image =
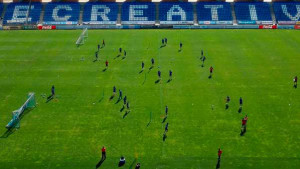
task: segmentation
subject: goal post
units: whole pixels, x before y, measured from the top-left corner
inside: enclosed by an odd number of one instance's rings
[[[19,128],[20,126],[20,118],[25,110],[29,108],[34,108],[36,105],[35,97],[35,93],[30,93],[29,92],[28,97],[25,103],[18,109],[12,112],[12,118],[11,120],[6,126],[7,129],[10,129],[16,127],[14,128]]]
[[[82,32],[78,39],[77,38],[76,44],[77,46],[82,45],[83,45],[85,41],[88,36],[88,30],[86,27]]]

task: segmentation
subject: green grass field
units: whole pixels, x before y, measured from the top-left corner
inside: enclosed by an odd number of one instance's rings
[[[89,30],[89,35],[85,44],[77,49],[75,42],[82,31],[77,29],[69,31],[0,31],[0,137],[0,169],[93,169],[101,157],[101,146],[107,146],[107,158],[100,168],[105,169],[115,169],[121,155],[125,155],[126,161],[124,168],[135,168],[130,165],[140,161],[142,169],[214,169],[217,161],[217,151],[220,146],[223,151],[221,169],[295,169],[300,167],[300,89],[293,88],[293,77],[300,74],[300,32],[291,30]],[[5,136],[6,124],[11,120],[11,112],[17,109],[24,103],[29,92],[36,92],[37,107],[24,115],[21,121],[21,128]],[[109,101],[114,85],[127,96],[131,106],[131,112],[123,119],[124,112],[120,112],[123,102],[116,104],[117,97]],[[164,124],[162,122],[166,104],[169,108],[167,139],[163,142]],[[100,61],[93,62],[97,44],[106,40],[106,46],[100,52]],[[241,118],[247,114],[249,117],[245,136],[240,136]],[[57,98],[47,103],[42,94],[50,95],[51,85],[55,85]],[[127,51],[127,58],[117,57],[119,46]],[[200,55],[201,48],[207,58],[205,66],[201,68]],[[239,96],[244,98],[243,112],[238,114]],[[162,83],[155,84],[158,68],[162,71]],[[227,95],[231,97],[230,107],[226,111],[224,99]],[[168,46],[160,48],[163,37],[168,37]],[[167,84],[169,69],[173,70],[173,80]],[[210,66],[214,67],[213,79],[208,79]],[[105,59],[109,61],[109,69],[103,72]],[[152,56],[155,60],[155,67],[149,71]],[[140,73],[142,60],[145,62],[145,71]],[[183,52],[178,52],[180,40],[183,44]],[[147,128],[150,118],[152,111],[152,120]]]

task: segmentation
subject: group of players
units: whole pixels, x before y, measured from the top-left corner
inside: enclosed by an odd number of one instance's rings
[[[119,96],[118,101],[122,100],[123,99],[123,107],[122,109],[127,108],[128,112],[130,111],[129,102],[126,96],[124,98],[121,90],[119,90]],[[240,135],[242,136],[246,133],[246,129],[248,118],[247,114],[242,120],[242,124],[241,131]],[[218,159],[216,168],[220,168],[220,166],[221,156],[223,152],[219,147],[218,152]],[[165,140],[166,139],[169,125],[168,121],[165,126],[165,128],[163,136],[163,140]],[[105,46],[105,42],[103,39],[101,48],[99,43],[98,46],[98,50],[95,55],[97,61],[98,59],[98,54],[99,50]],[[204,55],[203,50],[201,50],[201,55],[200,60],[202,61],[202,65],[200,66],[204,67],[204,63],[206,59]],[[225,100],[225,109],[228,109],[230,100],[231,100],[229,96],[227,96]],[[166,122],[168,115],[168,106],[166,106],[165,109],[165,116],[162,123]],[[239,111],[240,114],[242,111],[243,101],[242,97],[240,97],[239,102],[240,106]],[[163,38],[161,47],[165,47],[166,46],[168,42],[167,38]],[[212,78],[214,68],[211,66],[209,69],[209,78]],[[297,88],[297,83],[298,79],[296,75],[293,80],[294,84],[294,88]],[[153,68],[155,63],[154,58],[152,58],[151,61],[152,66],[148,69],[150,70]],[[159,69],[157,73],[158,75],[158,81],[161,81],[161,72]],[[169,70],[169,81],[172,80],[172,74],[173,74],[172,70]],[[145,64],[142,60],[141,67],[142,69],[140,73],[144,71],[145,65]],[[183,51],[182,50],[183,45],[180,41],[179,48],[179,52]],[[114,85],[113,90],[113,94],[112,99],[116,94],[116,88]],[[123,54],[122,53],[122,48],[119,48],[119,55]],[[106,148],[104,153],[103,155],[103,148],[102,151],[102,158],[104,154],[106,159]],[[137,169],[141,168],[140,167],[140,163],[137,163],[136,168]],[[105,63],[106,69],[108,68],[108,63],[107,59]],[[125,50],[124,51],[124,58],[125,58],[127,54]],[[125,159],[124,157],[124,161],[125,163]]]

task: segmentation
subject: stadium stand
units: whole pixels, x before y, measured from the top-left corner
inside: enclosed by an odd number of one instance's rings
[[[2,17],[3,9],[3,5],[4,4],[0,3],[0,17]],[[1,18],[0,21],[2,20]]]
[[[110,3],[92,2],[87,2],[84,7],[83,18],[83,24],[116,24],[118,13],[118,4],[116,3]]]
[[[173,2],[163,2],[159,4],[159,12],[160,24],[193,24],[193,7],[192,3],[182,2],[177,2],[179,3]]]
[[[245,2],[236,2],[235,5],[235,12],[237,20],[239,24],[271,24],[273,23],[271,15],[270,7],[268,3],[262,2],[251,2],[253,3]]]
[[[197,4],[197,13],[198,23],[201,24],[230,24],[234,23],[232,21],[231,7],[230,3],[222,2],[200,2],[198,3]]]
[[[300,2],[274,2],[273,4],[274,12],[276,17],[276,21],[280,24],[295,24],[296,22],[300,23]]]
[[[136,3],[138,2],[124,2],[122,6],[122,24],[155,24],[155,18],[156,14],[155,12],[156,8],[154,3],[142,2]]]
[[[44,16],[44,24],[78,24],[79,17],[80,11],[80,4],[75,2],[51,2],[46,5]]]
[[[26,23],[26,17],[27,18],[27,22],[29,24],[36,24],[39,22],[42,5],[41,3],[33,2],[35,3],[31,3],[30,11],[29,9],[29,3],[12,3],[8,4],[4,17],[3,24],[22,24]],[[29,11],[29,15],[28,15],[28,10]],[[28,19],[27,16],[27,14],[28,16]]]

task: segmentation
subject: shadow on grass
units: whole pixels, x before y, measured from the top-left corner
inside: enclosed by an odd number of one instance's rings
[[[0,138],[7,138],[8,137],[16,131],[16,128],[10,128],[8,129],[7,130],[5,133],[4,132]]]
[[[54,99],[54,95],[49,95],[47,98],[46,103],[47,103]]]
[[[150,120],[147,125],[147,127],[151,124],[151,120]]]
[[[123,114],[123,119],[128,115],[130,111],[126,111],[124,115]]]
[[[137,160],[136,157],[129,167],[129,169],[132,169]]]
[[[101,98],[100,98],[98,102],[100,103],[104,98],[104,96]]]
[[[105,158],[103,158],[97,163],[96,168],[97,169],[100,167],[105,160]]]
[[[167,116],[165,116],[162,122],[163,123],[167,120]]]
[[[219,169],[220,167],[220,158],[218,158],[217,165],[216,164],[216,169]]]
[[[0,138],[6,138],[8,137],[16,131],[18,127],[15,125],[20,125],[20,124],[16,123],[16,124],[10,128],[4,133],[2,135]],[[20,122],[24,116],[25,116],[30,112],[34,109],[33,108],[29,108],[27,109],[23,112],[19,118],[19,123],[20,123]]]
[[[108,69],[106,68],[101,71],[104,72]]]
[[[112,95],[109,99],[111,101],[114,97],[116,95]]]
[[[160,79],[159,79],[155,81],[155,85],[156,84],[160,82]]]
[[[209,75],[208,78],[211,79],[212,77],[212,75]]]
[[[144,71],[142,70],[138,73],[140,74]]]
[[[123,106],[120,110],[121,113],[125,108],[124,104]]]
[[[170,79],[166,82],[169,83],[173,80],[171,79]]]
[[[121,98],[119,98],[115,104],[118,104],[121,100]]]
[[[118,54],[114,59],[116,59],[120,57],[122,55]]]

